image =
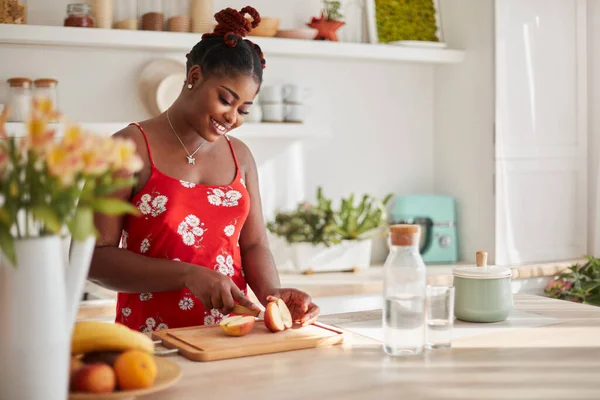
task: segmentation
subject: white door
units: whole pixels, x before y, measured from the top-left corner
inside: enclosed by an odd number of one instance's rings
[[[587,161],[586,138],[587,134],[586,55],[587,49],[585,0],[496,0],[496,264],[509,264],[579,258],[587,252]]]

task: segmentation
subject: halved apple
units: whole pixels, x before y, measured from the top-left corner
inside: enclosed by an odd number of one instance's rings
[[[233,316],[223,319],[219,324],[225,334],[231,336],[243,336],[249,333],[252,329],[254,325],[255,321],[255,317],[251,316]]]
[[[278,300],[269,302],[266,307],[264,318],[265,325],[270,331],[275,332],[279,332],[292,327],[292,323],[293,323],[291,314],[287,306],[283,300],[279,299]]]

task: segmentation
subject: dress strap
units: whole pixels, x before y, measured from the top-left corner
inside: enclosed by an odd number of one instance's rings
[[[233,146],[230,139],[228,135],[224,135],[227,140],[233,157],[236,168],[236,172],[237,171],[239,170],[239,166],[235,151],[234,150]]]
[[[146,145],[149,158],[150,161],[153,166],[154,164],[152,154],[147,136],[145,132],[141,126],[137,123],[133,122],[129,124],[130,126],[133,125],[137,126],[138,128],[141,132],[144,138]]]

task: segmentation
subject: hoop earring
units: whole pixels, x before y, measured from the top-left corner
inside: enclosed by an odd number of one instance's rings
[[[188,89],[192,89],[193,85],[191,83],[187,85]]]

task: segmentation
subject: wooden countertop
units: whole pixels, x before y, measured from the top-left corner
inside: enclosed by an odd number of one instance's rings
[[[382,293],[383,284],[383,269],[381,265],[376,265],[356,273],[350,272],[322,273],[311,275],[295,274],[280,272],[282,287],[293,287],[304,291],[314,298]],[[97,318],[109,320],[114,320],[115,315],[116,293],[102,288],[88,282],[86,286],[86,291],[92,294],[95,300],[83,301],[80,306],[77,317],[78,320],[84,319]],[[514,279],[522,279],[548,277],[552,276],[578,262],[582,263],[586,260],[567,260],[554,262],[516,266],[511,267]],[[428,265],[428,284],[448,285],[452,283],[452,268],[456,265]],[[256,301],[251,292],[249,297]]]
[[[600,390],[600,308],[530,295],[515,295],[515,310],[559,319],[556,324],[533,328],[523,328],[506,332],[496,332],[455,341],[452,348],[428,351],[419,356],[392,359],[384,354],[378,341],[350,333],[349,343],[330,347],[202,363],[191,362],[177,355],[167,356],[182,366],[183,379],[174,387],[144,398],[148,400],[171,399],[183,400],[200,398],[221,399],[243,398],[256,399],[463,399],[599,399]],[[360,321],[380,321],[381,311],[376,310],[321,317],[320,321],[334,325]]]

